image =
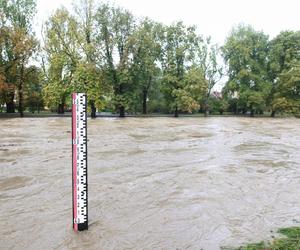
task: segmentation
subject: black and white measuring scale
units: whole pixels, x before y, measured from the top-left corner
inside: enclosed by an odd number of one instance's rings
[[[73,227],[74,231],[80,231],[88,229],[88,194],[87,171],[87,98],[85,93],[73,93],[72,96],[72,187],[73,209]]]

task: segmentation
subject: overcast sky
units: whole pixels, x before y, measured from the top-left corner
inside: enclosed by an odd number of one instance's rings
[[[117,6],[121,6],[129,10],[135,15],[139,17],[148,16],[154,20],[169,24],[175,21],[182,20],[185,24],[192,25],[197,25],[199,33],[207,36],[211,36],[213,40],[221,45],[233,26],[239,23],[251,24],[257,30],[262,30],[271,37],[276,36],[281,30],[300,30],[300,0],[207,0],[113,0],[105,2],[112,2]],[[62,5],[68,8],[72,8],[72,0],[37,0],[38,6],[38,17],[36,22],[39,27],[55,9]],[[40,32],[38,28],[36,32]]]

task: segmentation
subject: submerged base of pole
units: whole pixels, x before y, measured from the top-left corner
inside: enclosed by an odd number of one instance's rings
[[[86,94],[82,93],[73,93],[72,96],[72,182],[73,214],[73,227],[74,231],[82,231],[88,229],[88,193],[87,170],[87,101]]]
[[[77,230],[75,231],[81,231],[88,230],[88,222],[83,222],[85,223],[81,223],[77,224]]]

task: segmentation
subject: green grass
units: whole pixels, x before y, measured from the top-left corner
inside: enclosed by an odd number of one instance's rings
[[[277,238],[276,238],[271,242],[263,242],[245,245],[238,248],[235,250],[300,250],[300,227],[291,227],[289,228],[282,228],[278,230],[278,233],[283,235],[283,237]]]

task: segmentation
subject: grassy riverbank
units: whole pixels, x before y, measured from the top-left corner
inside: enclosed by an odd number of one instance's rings
[[[235,250],[299,250],[300,248],[300,227],[291,227],[289,228],[282,228],[278,230],[278,233],[282,235],[282,237],[280,237],[276,238],[269,242],[264,242],[248,244],[240,247]]]

